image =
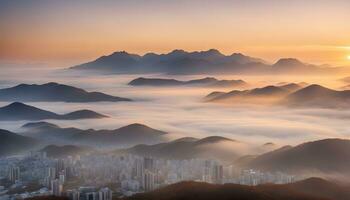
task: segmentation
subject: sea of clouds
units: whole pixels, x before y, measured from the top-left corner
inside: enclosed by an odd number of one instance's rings
[[[115,129],[133,123],[141,123],[157,129],[169,132],[169,137],[176,138],[188,136],[200,138],[215,135],[222,136],[247,143],[260,145],[269,142],[279,145],[294,145],[309,141],[327,138],[350,138],[350,110],[314,109],[291,109],[283,107],[269,107],[240,105],[236,106],[207,103],[203,102],[203,97],[215,90],[228,91],[234,88],[224,88],[220,89],[192,87],[138,87],[128,86],[127,82],[142,75],[99,75],[85,74],[58,69],[38,67],[2,67],[0,74],[0,88],[10,87],[22,83],[35,84],[41,84],[49,82],[56,82],[80,87],[89,91],[99,91],[118,96],[132,98],[134,102],[124,102],[76,103],[50,102],[25,102],[31,105],[59,113],[65,113],[80,109],[90,109],[111,117],[102,119],[68,121],[60,120],[46,120],[64,127],[76,127],[86,129],[90,128],[97,129]],[[300,82],[317,83],[336,88],[340,88],[342,83],[339,82],[339,77],[313,77],[233,76],[219,77],[216,78],[242,79],[250,83],[251,87],[257,87],[284,82]],[[15,131],[20,131],[19,127],[27,121],[17,121],[15,122],[0,122],[0,128]],[[186,80],[205,77],[203,76],[172,76],[171,78]],[[144,76],[148,77],[166,77],[162,75],[156,74]],[[1,107],[11,102],[0,102]]]

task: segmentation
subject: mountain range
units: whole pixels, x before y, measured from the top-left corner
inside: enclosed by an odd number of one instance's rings
[[[290,93],[300,89],[303,86],[293,83],[288,84],[279,86],[274,86],[272,85],[261,88],[257,88],[248,90],[235,90],[228,92],[220,92],[216,91],[211,93],[205,97],[206,101],[213,102],[220,102],[239,103],[243,102],[246,103],[250,103],[259,102],[259,104],[263,102],[264,101],[271,102],[281,99],[281,98],[286,96]]]
[[[314,84],[309,86],[295,92],[289,95],[281,101],[281,104],[287,105],[293,107],[314,107],[335,108],[350,108],[350,90],[344,90],[340,91],[327,88],[319,85]]]
[[[159,158],[173,159],[177,159],[179,160],[195,158],[212,159],[218,159],[224,161],[228,161],[241,156],[240,147],[244,145],[243,143],[223,137],[217,136],[212,136],[200,139],[189,137],[182,138],[169,142],[161,143],[152,145],[140,144],[130,148],[116,151],[117,152],[129,153],[138,155],[143,156],[147,156]]]
[[[100,92],[88,92],[82,89],[67,85],[51,82],[44,84],[40,85],[34,84],[22,84],[12,87],[8,88],[0,89],[0,101],[23,101],[27,102],[44,101],[56,102],[60,101],[65,102],[91,102],[108,101],[112,102],[123,101],[131,101],[130,99],[108,95]]]
[[[6,130],[0,129],[0,157],[2,156],[6,156],[18,154],[23,152],[27,152],[32,149],[35,149],[40,142],[38,140],[28,137],[16,134],[12,132]]]
[[[322,173],[323,175],[328,174],[343,174],[343,176],[350,175],[350,140],[338,139],[323,139],[325,140],[320,140],[301,144],[294,147],[286,146],[270,152],[261,155],[251,159],[243,164],[244,168],[253,168],[268,171],[279,171],[291,173],[303,174]]]
[[[158,87],[165,86],[193,86],[214,87],[243,87],[248,85],[245,81],[241,80],[219,80],[215,78],[211,77],[207,77],[205,78],[186,81],[182,81],[174,79],[152,78],[145,78],[141,77],[135,79],[131,81],[128,85],[137,86],[160,86]]]
[[[15,102],[10,104],[3,107],[0,107],[0,121],[5,121],[28,120],[33,121],[47,119],[67,120],[88,119],[104,118],[108,116],[100,114],[90,110],[80,110],[65,114],[59,114],[52,112],[40,109],[33,106],[27,105],[19,102]]]
[[[350,197],[350,186],[335,183],[319,178],[310,178],[295,183],[279,185],[269,184],[254,186],[249,186],[234,184],[212,184],[200,182],[182,182],[173,184],[150,192],[137,194],[123,199],[130,200],[190,200],[194,199],[199,200],[218,200],[216,199],[225,200],[348,200]]]
[[[235,90],[228,92],[220,92],[216,91],[209,94],[205,97],[205,101],[210,102],[219,102],[235,104],[236,103],[252,103],[258,104],[267,103],[291,107],[306,107],[329,108],[350,108],[350,90],[344,90],[340,91],[327,88],[320,85],[314,84],[304,87],[301,85],[292,83],[287,85],[277,86],[268,86],[261,88],[257,88],[249,90]]]
[[[53,144],[69,144],[90,146],[94,147],[105,148],[130,147],[139,144],[154,144],[162,142],[167,141],[166,135],[167,133],[159,130],[153,129],[147,126],[140,124],[132,124],[113,130],[99,130],[89,129],[85,130],[71,127],[67,128],[62,128],[54,124],[49,123],[45,122],[35,122],[33,123],[28,123],[22,126],[23,131],[22,134],[28,136],[40,139],[48,143]]]
[[[239,53],[235,53],[231,55],[224,55],[214,48],[206,51],[201,51],[187,52],[183,50],[173,50],[172,52],[165,54],[148,53],[142,56],[135,54],[131,54],[124,51],[115,52],[110,55],[100,57],[93,61],[71,67],[70,69],[90,71],[95,71],[101,73],[155,73],[176,74],[180,74],[184,75],[189,74],[253,74],[300,73],[334,73],[343,69],[306,64],[294,58],[284,58],[271,65],[264,60],[247,56]]]

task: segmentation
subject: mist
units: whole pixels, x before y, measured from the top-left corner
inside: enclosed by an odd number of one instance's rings
[[[85,129],[115,129],[133,123],[141,123],[156,129],[168,132],[171,139],[189,136],[199,138],[215,135],[222,136],[242,142],[259,146],[269,142],[279,145],[295,145],[307,141],[328,138],[349,138],[348,120],[350,116],[350,111],[330,109],[291,109],[283,107],[269,107],[249,105],[240,106],[224,105],[203,102],[204,96],[218,89],[199,87],[138,87],[128,86],[127,83],[140,75],[99,75],[68,73],[61,69],[31,68],[2,68],[0,87],[3,88],[13,86],[22,83],[33,83],[40,84],[50,82],[56,82],[82,88],[87,90],[104,92],[112,95],[121,96],[133,99],[135,101],[111,103],[110,102],[88,103],[36,102],[26,102],[27,104],[62,114],[80,109],[89,109],[109,116],[110,118],[68,121],[56,120],[46,120],[63,127],[75,127]],[[272,76],[268,78],[264,76],[221,76],[215,78],[226,79],[242,79],[250,84],[251,88],[264,86],[272,84],[281,84],[281,82],[299,82],[316,83],[335,88],[340,87],[339,77],[290,77]],[[0,128],[17,131],[26,121],[0,122]],[[182,80],[189,80],[195,78],[201,78],[205,76],[166,76],[158,74],[152,74],[145,77],[167,77]],[[223,88],[218,90],[227,92],[236,88]],[[0,102],[1,107],[12,102]],[[31,71],[30,76],[26,75]]]

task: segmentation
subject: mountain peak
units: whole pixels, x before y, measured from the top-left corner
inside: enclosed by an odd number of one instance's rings
[[[124,126],[116,130],[119,131],[121,133],[131,134],[134,133],[142,133],[146,134],[150,133],[152,134],[157,133],[155,134],[161,135],[166,134],[166,132],[160,131],[147,126],[143,124],[138,123],[135,123]]]
[[[295,58],[282,58],[278,60],[274,65],[275,66],[301,66],[306,65],[299,60]]]
[[[236,141],[231,139],[220,136],[210,136],[205,138],[204,138],[197,141],[197,144],[206,144],[211,143],[226,142],[236,142]]]
[[[22,126],[22,128],[36,128],[45,127],[58,128],[60,127],[55,124],[43,121],[38,121],[40,122],[35,122],[27,123]]]
[[[109,116],[103,115],[101,114],[90,110],[84,109],[85,110],[80,110],[69,113],[64,116],[69,119],[70,118],[76,119],[83,118],[106,118]]]
[[[50,87],[55,86],[62,85],[56,82],[50,82],[48,83],[42,85],[45,86],[52,86]]]
[[[168,54],[183,54],[187,53],[187,52],[181,49],[176,49],[172,51]]]
[[[6,107],[18,107],[19,106],[24,107],[29,106],[21,102],[14,102],[10,104]]]
[[[295,93],[293,94],[308,94],[308,95],[317,93],[318,95],[325,94],[325,93],[330,94],[336,92],[337,92],[337,91],[327,88],[317,84],[314,84],[310,85],[300,90],[299,90]]]

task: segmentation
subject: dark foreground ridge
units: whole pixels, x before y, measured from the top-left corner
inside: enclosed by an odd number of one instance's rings
[[[183,182],[174,184],[151,192],[138,194],[128,198],[124,198],[127,200],[194,200],[192,199],[201,200],[348,200],[350,197],[349,187],[342,186],[319,178],[311,178],[302,181],[290,184],[280,185],[269,184],[256,186],[248,186],[233,184],[216,185],[207,183],[193,182]]]

